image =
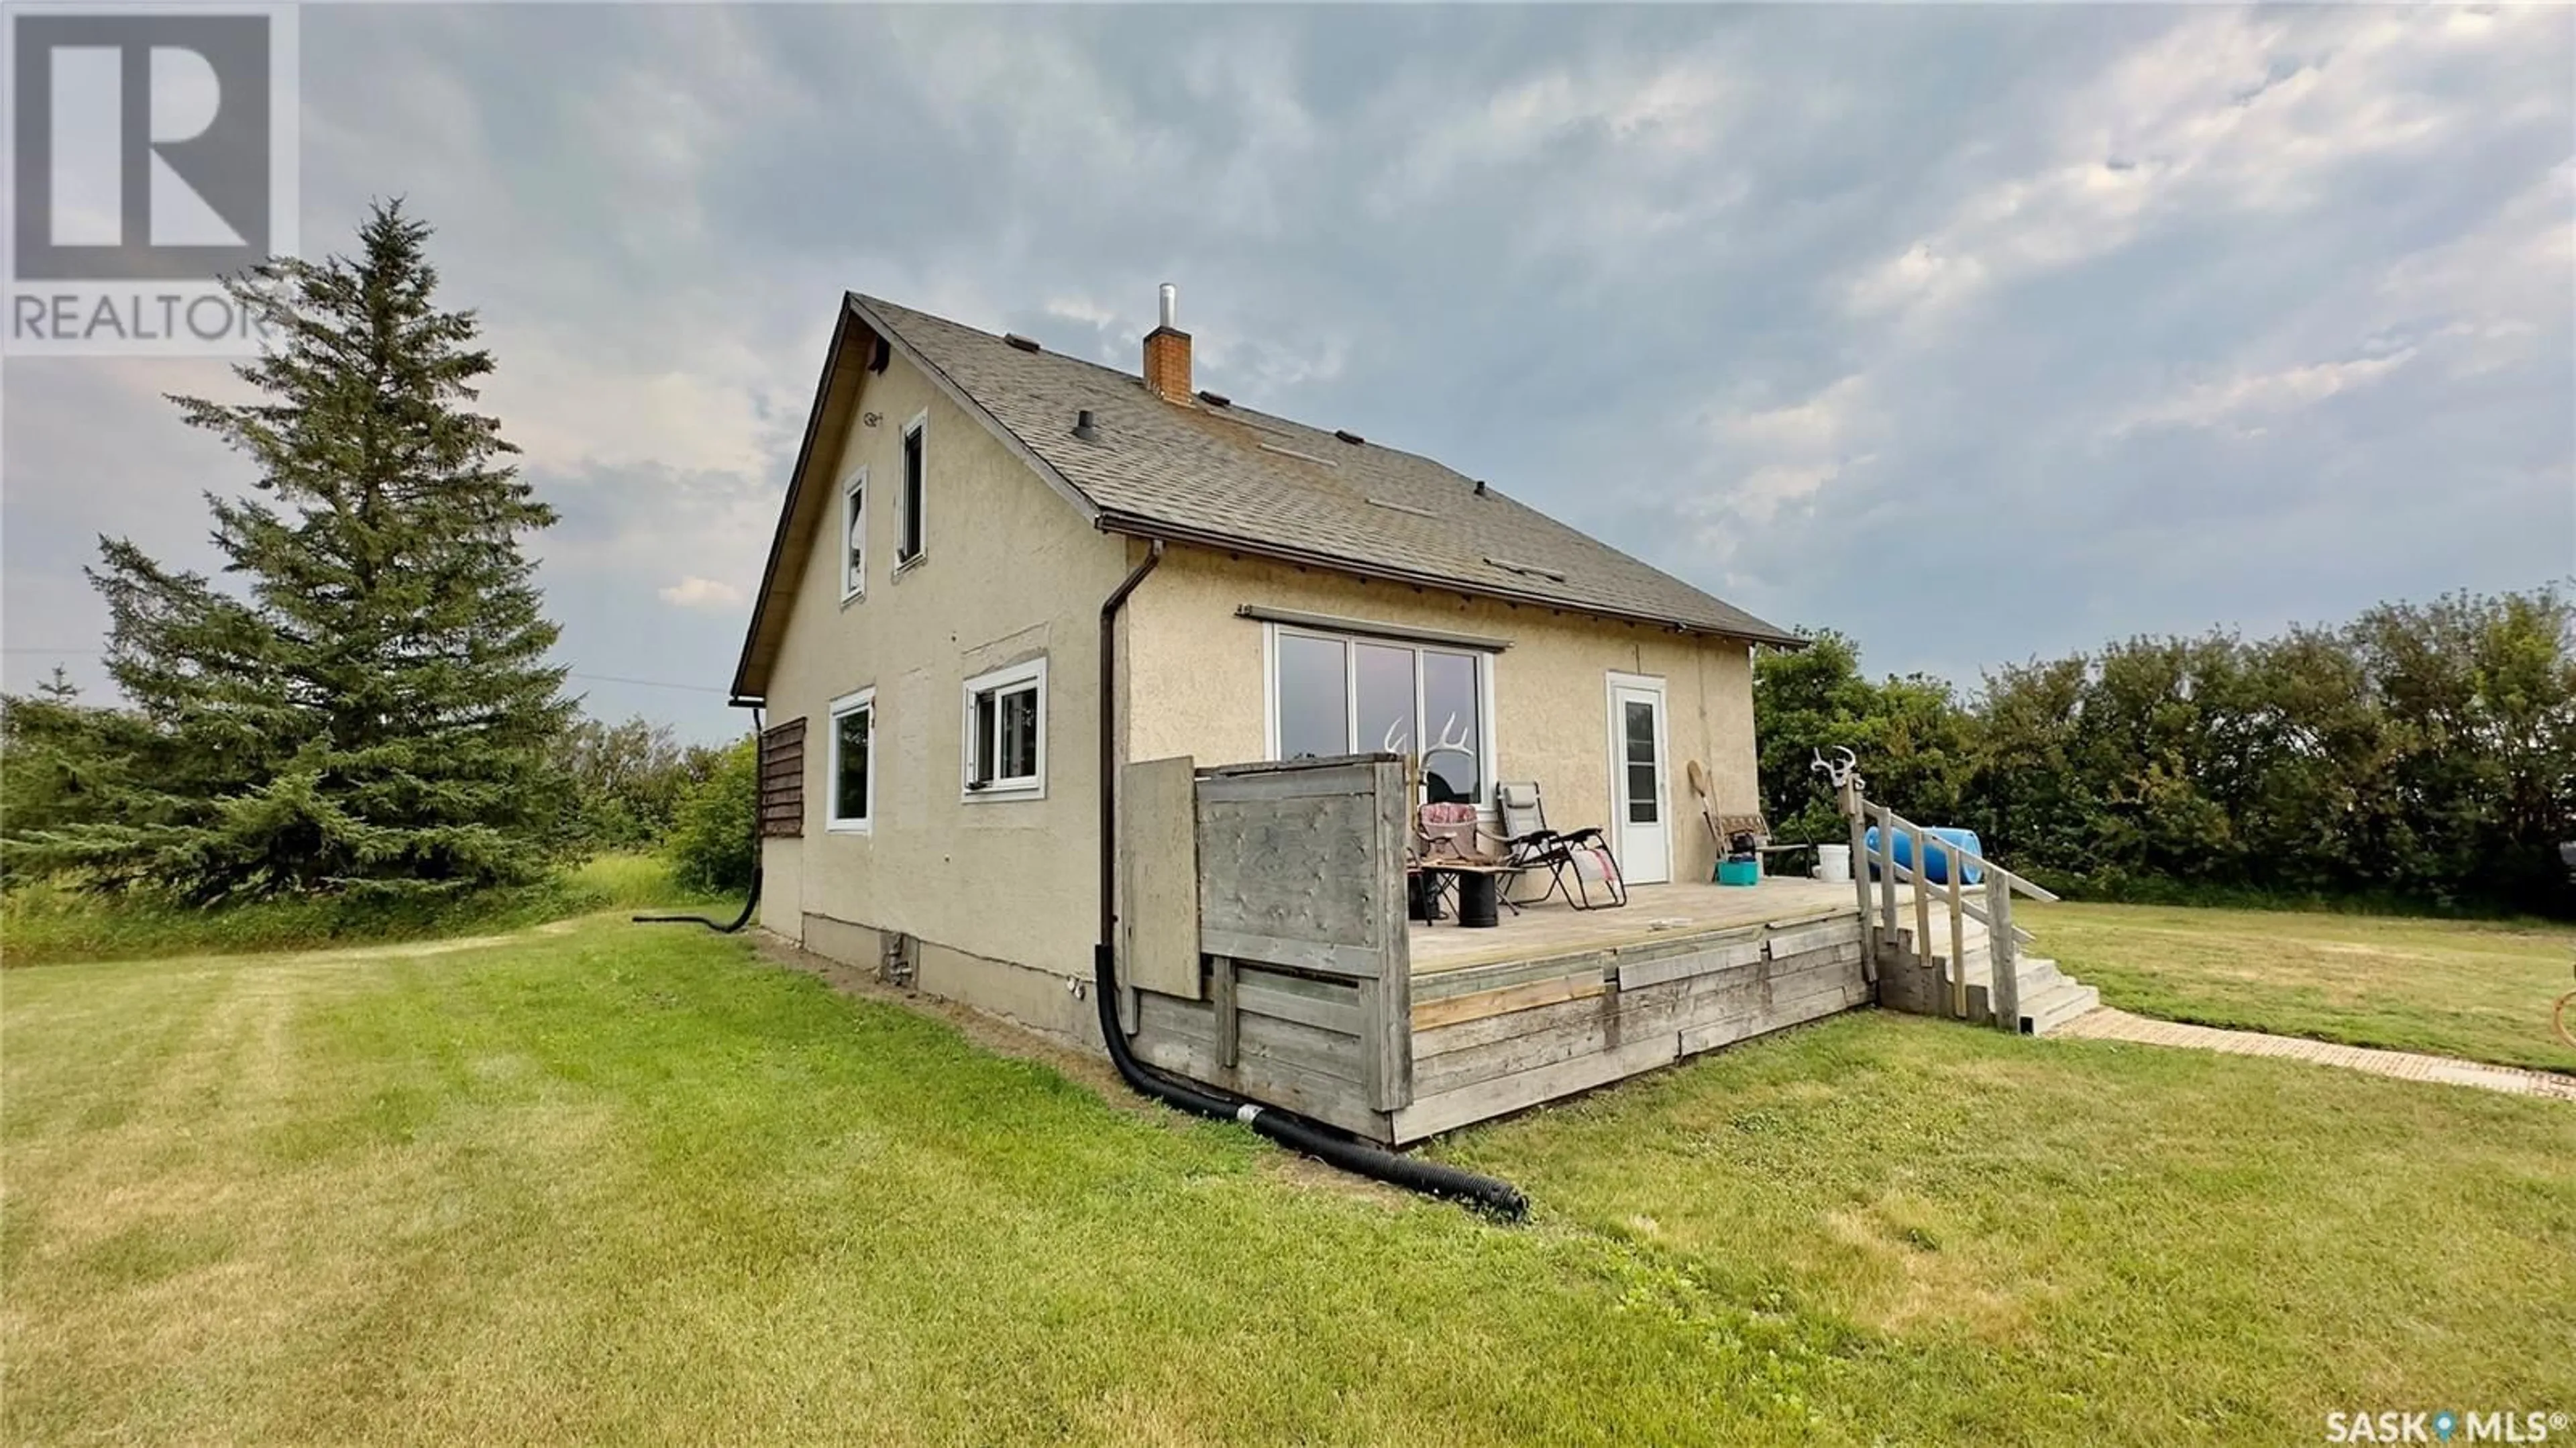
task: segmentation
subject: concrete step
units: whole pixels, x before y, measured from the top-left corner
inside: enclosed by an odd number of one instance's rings
[[[2026,997],[2020,1003],[2020,1034],[2043,1036],[2069,1021],[2094,1009],[2100,1004],[2098,988],[2069,979],[2063,979],[2039,995]]]
[[[2025,955],[2016,957],[2016,975],[2022,997],[2028,999],[2070,978],[2063,976],[2055,959],[2036,956]]]
[[[2026,1003],[2040,999],[2068,982],[2053,959],[2025,956],[2016,958],[2017,1000]],[[1969,995],[1970,1014],[1973,1019],[1989,1022],[1995,1018],[1992,1002],[1991,966],[1970,974]]]

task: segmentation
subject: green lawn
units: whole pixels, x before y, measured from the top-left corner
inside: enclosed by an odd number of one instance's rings
[[[2557,1042],[2548,1029],[2552,1001],[2576,986],[2576,929],[2332,914],[2093,904],[2026,906],[2016,916],[2069,973],[2100,987],[2104,1003],[2162,1018],[2576,1072],[2576,1052]]]
[[[977,1048],[939,1020],[840,995],[718,936],[590,918],[495,943],[44,967],[0,979],[0,1266],[9,1440],[1157,1442],[2004,1442],[2316,1441],[2327,1410],[2444,1404],[2576,1409],[2576,1112],[2562,1105],[2255,1060],[2003,1035],[1869,1012],[1748,1045],[1577,1103],[1461,1135],[1442,1150],[1528,1187],[1535,1220],[1515,1229],[1298,1166],[1236,1126],[1189,1121]]]
[[[682,909],[713,909],[730,919],[734,901],[702,899],[676,889],[669,860],[652,855],[611,852],[562,868],[552,878],[524,888],[491,890],[454,898],[394,902],[346,897],[285,898],[211,909],[161,902],[97,896],[48,881],[21,885],[0,896],[0,963],[10,967],[200,952],[244,953],[499,932],[588,912],[661,908],[683,899]]]

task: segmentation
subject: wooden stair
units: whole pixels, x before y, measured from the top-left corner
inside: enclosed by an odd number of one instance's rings
[[[2053,959],[2026,953],[2033,937],[2011,921],[2015,896],[2051,903],[2059,897],[2036,882],[1999,865],[1968,841],[1944,837],[1866,797],[1853,754],[1843,749],[1837,762],[1818,753],[1816,768],[1830,777],[1849,828],[1856,900],[1874,956],[1878,1003],[1891,1009],[1961,1020],[2032,1036],[2047,1034],[2099,1007],[2099,990],[2064,974]],[[1997,980],[1998,958],[2009,973]]]
[[[1998,1022],[1994,1006],[1993,958],[1986,927],[1972,918],[1962,922],[1961,936],[1968,1008],[1966,1017],[1971,1023],[1998,1026],[2024,1035],[2043,1036],[2099,1006],[2099,989],[2063,973],[2054,959],[2018,951],[2014,957],[2017,1000],[2014,1021]],[[1945,902],[1933,904],[1929,956],[1917,955],[1915,933],[1911,924],[1900,928],[1881,954],[1881,997],[1901,1009],[1955,1017],[1951,1004],[1949,952],[1952,936]]]

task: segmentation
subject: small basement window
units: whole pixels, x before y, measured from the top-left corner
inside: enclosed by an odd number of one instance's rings
[[[863,467],[845,482],[842,495],[842,533],[844,537],[842,599],[846,601],[863,594],[865,583],[866,518],[865,513],[866,471]]]
[[[964,752],[964,790],[969,799],[1043,797],[1045,776],[1044,737],[1045,660],[1041,658],[978,676],[965,683]]]
[[[867,833],[872,829],[873,801],[873,688],[858,691],[832,702],[830,709],[832,725],[829,746],[829,806],[826,828],[835,832]]]
[[[906,425],[902,438],[902,476],[897,567],[920,558],[925,550],[926,436],[927,411]]]

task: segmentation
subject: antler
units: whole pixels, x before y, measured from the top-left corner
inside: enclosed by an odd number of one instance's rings
[[[1468,731],[1459,724],[1458,716],[1454,712],[1444,721],[1439,740],[1424,751],[1424,757],[1442,753],[1458,753],[1473,758],[1475,752],[1470,742]]]
[[[1829,760],[1823,747],[1814,750],[1810,770],[1826,775],[1830,783],[1839,789],[1856,773],[1857,756],[1849,747],[1835,746],[1833,752],[1838,757]]]

